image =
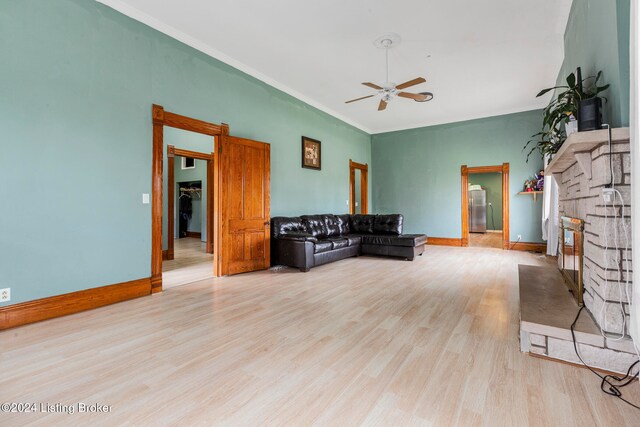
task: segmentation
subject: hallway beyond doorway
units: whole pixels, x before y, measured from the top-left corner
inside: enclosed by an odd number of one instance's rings
[[[188,237],[175,240],[175,258],[172,260],[164,260],[162,265],[163,269],[163,288],[165,289],[213,277],[213,254],[206,253],[206,242],[201,242],[199,238]]]
[[[484,233],[469,233],[469,247],[480,247],[502,249],[502,230],[488,230]]]

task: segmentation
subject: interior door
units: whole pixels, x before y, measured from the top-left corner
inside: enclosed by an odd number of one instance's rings
[[[354,162],[350,159],[349,163],[350,169],[350,187],[349,214],[368,214],[368,164],[363,164]]]
[[[241,138],[228,136],[223,139],[221,157],[222,162],[221,175],[222,245],[222,275],[228,275],[270,268],[270,144]]]

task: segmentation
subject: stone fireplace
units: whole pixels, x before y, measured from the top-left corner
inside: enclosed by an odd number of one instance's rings
[[[613,170],[613,183],[624,199],[624,218],[619,198],[614,209],[611,203],[604,204],[602,191],[611,180],[609,164],[609,148],[607,142],[607,130],[587,132],[600,145],[585,153],[577,152],[575,163],[560,174],[555,174],[559,187],[559,212],[561,216],[578,218],[584,220],[584,269],[583,278],[584,292],[583,296],[585,305],[600,328],[609,334],[628,335],[629,331],[625,328],[620,306],[624,307],[627,325],[629,324],[628,303],[624,289],[626,285],[626,268],[631,273],[631,248],[624,254],[625,242],[623,222],[629,235],[629,246],[631,229],[630,218],[631,211],[630,174],[630,149],[628,129],[625,135],[621,128],[613,131],[611,163]],[[604,303],[607,316],[607,330],[600,314]],[[585,172],[588,160],[591,162],[590,171]],[[584,156],[582,163],[577,160],[579,156]],[[608,284],[605,291],[605,278]]]
[[[632,285],[631,258],[631,177],[629,128],[612,129],[611,156],[609,150],[607,130],[573,133],[546,169],[546,175],[553,174],[559,186],[559,216],[564,220],[558,238],[558,270],[546,271],[545,282],[534,278],[542,273],[521,265],[520,278],[521,306],[521,349],[541,356],[578,363],[569,328],[577,312],[578,305],[584,303],[587,313],[583,312],[577,329],[576,338],[581,355],[589,365],[622,373],[637,357],[629,332],[629,302],[624,287]],[[625,203],[618,198],[614,207],[603,199],[603,190],[612,181]],[[565,294],[572,278],[576,287],[570,287],[575,300]],[[547,302],[534,301],[541,292],[547,296]],[[583,227],[583,237],[575,231]],[[610,172],[610,163],[613,169],[613,178]],[[581,281],[583,290],[577,288]]]

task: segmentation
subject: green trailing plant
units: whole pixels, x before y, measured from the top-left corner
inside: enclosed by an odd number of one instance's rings
[[[543,157],[547,154],[556,154],[566,139],[565,123],[578,118],[580,101],[597,97],[601,93],[609,88],[609,84],[598,86],[602,74],[602,70],[595,75],[578,80],[575,72],[570,74],[566,79],[566,85],[557,86],[541,90],[536,97],[540,97],[551,91],[557,90],[557,92],[543,111],[543,124],[542,131],[532,135],[530,140],[524,145],[523,150],[531,147],[527,155],[527,162],[534,151],[538,150]]]

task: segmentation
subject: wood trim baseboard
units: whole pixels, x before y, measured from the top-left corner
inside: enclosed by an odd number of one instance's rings
[[[189,237],[201,239],[201,232],[186,231],[186,237]]]
[[[150,280],[151,282],[151,293],[157,293],[162,291],[162,273],[158,274],[160,275],[153,275]]]
[[[151,294],[152,287],[150,277],[136,280],[79,291],[6,306],[0,308],[0,331],[19,326],[76,313]]]
[[[458,247],[462,246],[462,239],[458,238],[450,238],[434,237],[428,236],[427,240],[427,244],[430,245],[453,246],[458,246]]]
[[[162,260],[169,260],[169,255],[168,250],[162,250]]]
[[[529,251],[536,252],[545,253],[547,249],[547,243],[523,242],[519,242],[510,242],[509,250]]]

